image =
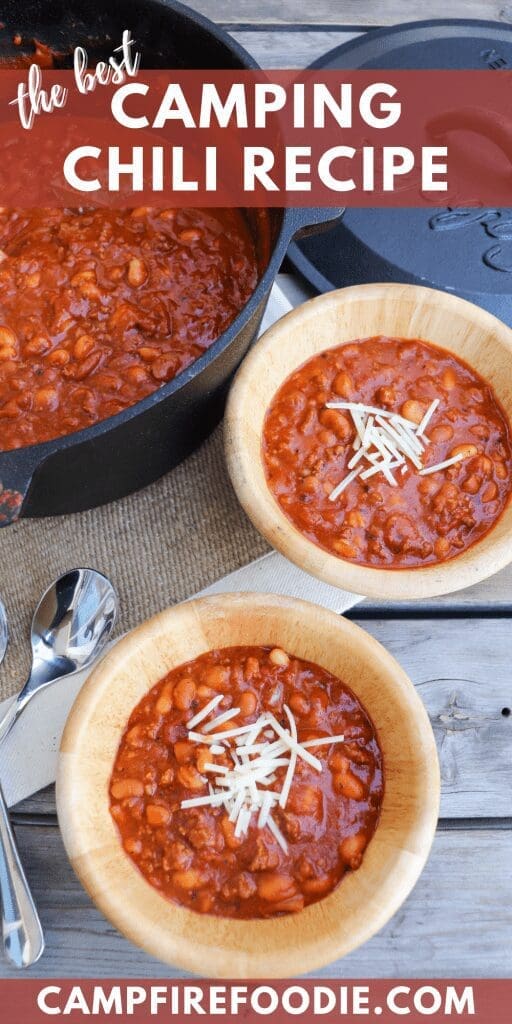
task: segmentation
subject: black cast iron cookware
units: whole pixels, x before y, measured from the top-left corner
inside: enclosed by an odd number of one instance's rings
[[[0,526],[9,525],[21,516],[45,516],[79,511],[114,500],[149,484],[177,464],[201,443],[221,418],[228,383],[258,331],[272,285],[291,239],[334,220],[342,212],[330,209],[268,211],[268,238],[256,237],[257,246],[267,245],[270,255],[255,292],[228,330],[189,368],[138,404],[85,430],[43,444],[0,453]],[[143,67],[235,69],[257,67],[256,63],[235,41],[202,16],[173,0],[124,0],[107,4],[100,0],[31,0],[27,3],[8,2],[1,5],[0,56],[13,55],[12,34],[18,31],[25,40],[38,39],[51,47],[54,52],[66,54],[79,44],[87,49],[92,64],[120,42],[123,30],[129,27],[142,53]],[[248,214],[254,226],[259,220]]]
[[[318,241],[312,238],[292,245],[288,254],[292,264],[319,292],[351,284],[387,281],[421,284],[453,292],[482,306],[512,326],[512,209],[474,208],[463,209],[423,208],[413,209],[349,208],[341,222]],[[404,24],[367,32],[320,57],[311,67],[321,69],[468,69],[493,71],[512,70],[512,25],[481,20],[443,19]],[[469,155],[475,162],[477,173],[484,173],[482,148],[477,145]],[[456,146],[457,140],[453,135],[449,143]]]

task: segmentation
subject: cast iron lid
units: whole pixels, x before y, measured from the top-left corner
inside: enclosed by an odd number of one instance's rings
[[[455,210],[445,209],[347,209],[342,222],[329,232],[317,237],[307,238],[290,246],[289,257],[296,269],[320,292],[352,284],[380,281],[393,281],[422,284],[453,292],[479,304],[512,325],[512,210],[498,208]],[[395,26],[388,29],[370,31],[324,55],[311,66],[321,69],[424,69],[512,69],[512,26],[488,21],[448,19],[426,21]]]

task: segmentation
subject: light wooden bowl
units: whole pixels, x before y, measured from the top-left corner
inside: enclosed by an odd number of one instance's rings
[[[328,583],[365,596],[395,600],[432,597],[467,587],[493,574],[512,561],[512,502],[489,534],[460,555],[444,563],[413,569],[381,569],[357,565],[327,552],[306,538],[284,514],[267,486],[262,455],[262,432],[266,412],[278,388],[294,370],[320,351],[357,339],[381,334],[432,341],[465,360],[491,384],[512,422],[512,330],[486,311],[453,295],[420,286],[393,284],[368,284],[329,292],[298,307],[270,328],[247,356],[237,374],[228,399],[225,426],[227,464],[236,493],[249,518],[274,547],[302,569]]]
[[[120,641],[87,681],[71,712],[62,741],[57,784],[58,815],[65,846],[76,873],[99,908],[124,935],[160,960],[210,977],[285,977],[316,969],[340,957],[371,937],[398,909],[414,885],[426,861],[436,828],[439,798],[439,772],[435,742],[427,714],[411,682],[390,654],[358,627],[331,612],[302,601],[270,595],[234,594],[194,600],[161,613]],[[381,819],[359,870],[346,876],[336,891],[295,915],[246,922],[199,914],[169,902],[147,883],[123,850],[109,811],[109,781],[117,749],[131,710],[169,670],[211,649],[240,644],[280,645],[297,656],[314,661],[343,679],[361,700],[377,728],[384,759],[385,789]]]

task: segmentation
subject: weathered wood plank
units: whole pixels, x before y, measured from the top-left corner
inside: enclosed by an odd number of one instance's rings
[[[503,714],[503,710],[512,708],[512,698],[510,622],[506,619],[470,620],[379,620],[363,621],[362,626],[390,650],[412,678],[429,712],[437,740],[442,772],[442,793],[441,816],[450,818],[512,817],[512,715]],[[55,809],[52,790],[47,790],[18,806],[17,811],[30,814],[53,813]]]
[[[499,817],[512,815],[512,717],[502,713],[512,707],[512,682],[510,674],[510,623],[505,619],[475,621],[467,619],[454,622],[448,620],[372,621],[361,624],[389,649],[412,678],[428,710],[436,737],[441,766],[442,782],[441,817]]]
[[[306,0],[263,0],[258,5],[249,0],[201,0],[194,0],[194,7],[215,21],[230,24],[311,24],[373,26],[391,25],[400,22],[446,17],[473,18],[508,21],[512,18],[512,5],[502,0],[452,0],[448,10],[444,0],[432,0],[427,8],[416,0],[405,3],[401,0],[374,0],[370,3],[365,0],[316,0],[315,4]]]
[[[326,31],[305,30],[300,32],[292,32],[286,29],[273,31],[241,30],[232,29],[230,33],[257,61],[263,68],[291,68],[306,67],[323,54],[334,48],[358,36],[360,32],[338,30]]]
[[[385,929],[362,948],[319,973],[332,977],[507,976],[510,972],[510,957],[512,885],[512,831],[477,831],[439,832],[428,865],[413,893]],[[47,938],[46,953],[33,972],[38,977],[67,976],[172,977],[183,976],[181,972],[163,967],[124,940],[93,906],[73,874],[65,856],[57,829],[20,827],[17,832],[21,852],[41,915]],[[17,977],[4,962],[0,962],[0,977]]]

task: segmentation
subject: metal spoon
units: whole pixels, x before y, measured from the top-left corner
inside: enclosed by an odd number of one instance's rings
[[[114,625],[117,608],[117,597],[109,580],[100,573],[89,569],[75,569],[58,579],[45,593],[34,615],[31,633],[32,655],[32,669],[28,680],[0,723],[0,743],[10,731],[33,696],[38,692],[67,675],[90,667],[103,651]],[[3,946],[7,957],[16,968],[25,968],[36,962],[44,951],[44,937],[40,921],[19,857],[4,798],[0,786],[0,896],[2,907]]]
[[[7,618],[4,605],[0,599],[0,666],[2,663],[7,649],[8,641],[8,633]]]

